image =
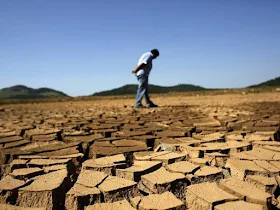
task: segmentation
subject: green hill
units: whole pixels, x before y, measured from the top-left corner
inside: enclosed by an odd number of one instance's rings
[[[262,83],[250,86],[247,88],[253,88],[268,87],[280,87],[280,77],[278,77],[273,79],[272,79]]]
[[[28,99],[47,98],[67,97],[69,97],[69,96],[62,92],[58,91],[48,88],[43,88],[35,89],[31,88],[21,85],[17,85],[15,86],[14,86],[7,88],[0,89],[0,99]]]
[[[198,86],[187,84],[181,84],[179,85],[167,87],[154,85],[149,85],[149,93],[161,93],[178,92],[197,91],[206,90],[205,88]],[[107,96],[120,95],[124,95],[135,94],[137,89],[138,85],[134,85],[133,84],[129,85],[126,85],[119,88],[116,88],[111,90],[94,93],[92,96]]]

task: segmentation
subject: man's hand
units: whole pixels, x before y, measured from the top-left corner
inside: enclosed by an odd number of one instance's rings
[[[143,68],[146,64],[143,63],[139,65],[133,70],[132,69],[132,73],[135,74],[141,69],[143,69]]]

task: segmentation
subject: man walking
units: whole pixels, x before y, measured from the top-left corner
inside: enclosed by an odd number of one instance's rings
[[[156,49],[154,49],[149,52],[143,54],[140,58],[137,67],[131,72],[136,75],[137,79],[139,83],[139,84],[136,97],[136,103],[135,107],[138,108],[143,108],[142,102],[142,98],[145,97],[147,107],[159,107],[151,101],[149,97],[148,88],[148,79],[150,72],[152,68],[152,60],[157,58],[159,55],[159,51]]]

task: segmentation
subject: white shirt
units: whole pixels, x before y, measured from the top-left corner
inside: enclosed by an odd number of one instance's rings
[[[152,68],[152,62],[153,54],[150,52],[146,52],[148,53],[144,53],[140,58],[138,62],[138,65],[145,64],[143,68],[136,73],[137,76],[145,74],[147,76],[149,76],[150,72]]]

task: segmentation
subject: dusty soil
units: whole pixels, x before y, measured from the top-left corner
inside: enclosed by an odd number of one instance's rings
[[[195,96],[173,95],[154,96],[153,100],[160,108],[133,109],[134,100],[123,98],[114,99],[110,98],[90,101],[73,101],[50,103],[39,103],[3,105],[0,114],[0,205],[6,209],[64,209],[68,210],[99,209],[209,209],[278,209],[280,205],[280,93],[255,93],[253,94],[232,94]]]

